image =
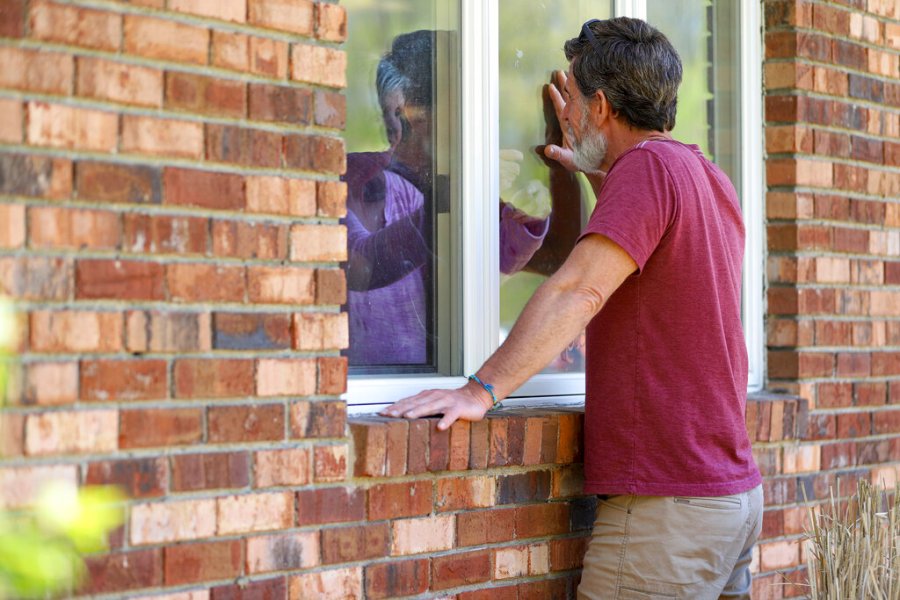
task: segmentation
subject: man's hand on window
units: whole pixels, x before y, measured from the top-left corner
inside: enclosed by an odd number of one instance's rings
[[[455,422],[460,419],[471,421],[481,421],[492,406],[492,401],[488,393],[480,387],[469,382],[461,388],[453,390],[427,390],[413,396],[402,399],[379,413],[384,416],[399,418],[415,419],[439,414],[443,415],[436,426],[440,430],[446,430]]]

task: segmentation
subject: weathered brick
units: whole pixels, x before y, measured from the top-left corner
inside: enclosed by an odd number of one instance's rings
[[[212,251],[217,256],[221,256],[241,258],[255,258],[273,260],[284,260],[287,256],[287,225],[273,225],[253,222],[225,221],[215,220],[212,227]],[[266,268],[274,269],[274,267],[250,267],[249,272],[254,273],[264,272]]]
[[[77,76],[75,91],[77,95],[120,103],[151,107],[161,107],[163,99],[163,75],[161,70],[130,64],[119,63],[99,58],[86,56],[77,58]]]
[[[118,247],[121,237],[120,219],[118,214],[106,211],[69,209],[53,207],[31,207],[29,211],[29,243],[31,247],[38,248],[103,249],[114,249]],[[12,230],[9,242],[15,242],[20,232]],[[17,228],[16,222],[13,220],[8,223],[11,228]],[[24,212],[24,207],[18,207],[20,212]]]
[[[366,598],[378,599],[391,598],[421,594],[429,589],[429,562],[426,558],[416,560],[394,561],[387,563],[368,565],[365,569],[365,588]]]
[[[493,579],[506,579],[524,576],[528,574],[529,559],[528,546],[513,547],[498,549],[494,551],[494,568]]]
[[[344,349],[349,346],[349,323],[347,313],[296,313],[293,317],[293,347],[298,350],[307,351]]]
[[[325,136],[297,135],[284,135],[284,166],[288,168],[339,175],[346,171],[346,156],[344,143],[341,138]]]
[[[348,456],[348,447],[346,444],[336,445],[316,446],[314,450],[314,470],[316,482],[332,482],[344,480],[347,476]]]
[[[122,119],[121,150],[126,153],[132,153],[195,159],[201,159],[204,155],[204,137],[203,126],[199,123],[181,120],[156,118],[143,116],[123,115]]]
[[[186,13],[228,21],[242,23],[246,22],[247,4],[247,0],[171,0],[169,3],[169,10]]]
[[[27,104],[27,126],[26,139],[30,145],[111,153],[117,150],[118,130],[118,116],[110,112],[33,101]]]
[[[264,131],[243,127],[209,124],[206,128],[206,138],[205,155],[207,160],[217,162],[230,163],[249,166],[275,168],[281,168],[281,157],[282,137],[279,133]]]
[[[86,585],[79,592],[90,595],[106,594],[159,586],[163,581],[163,561],[161,548],[91,556],[85,559],[88,575]]]
[[[133,505],[131,509],[129,527],[131,544],[138,545],[155,544],[212,537],[216,532],[216,500],[209,499]]]
[[[26,418],[25,429],[25,450],[28,455],[72,454],[112,452],[118,449],[118,412],[114,410],[93,410],[89,411],[56,412],[30,415]]]
[[[204,264],[177,263],[166,265],[166,280],[171,300],[187,302],[243,302],[245,294],[245,273],[244,268],[240,266]]]
[[[780,541],[760,544],[760,567],[762,571],[772,571],[778,569],[788,568],[797,566],[799,563],[800,546],[798,541],[794,540]]]
[[[174,168],[166,168],[164,174],[166,194],[165,199],[166,204],[225,210],[241,210],[245,207],[244,185],[242,177],[234,174],[220,173]]]
[[[130,311],[125,313],[126,323],[126,349],[131,352],[192,352],[208,350],[212,348],[210,328],[210,316],[204,313],[157,312]]]
[[[448,511],[464,509],[481,508],[493,506],[496,489],[496,478],[488,476],[479,476],[477,477],[456,477],[439,479],[437,483],[437,493],[435,501],[435,508],[440,511]]]
[[[348,361],[346,357],[324,357],[317,359],[318,367],[318,380],[317,393],[324,395],[337,395],[345,393],[347,388]],[[338,423],[343,428],[343,420]]]
[[[304,485],[308,483],[311,478],[311,471],[309,451],[304,448],[262,451],[254,453],[255,487],[259,488],[279,486]]]
[[[293,496],[289,491],[224,497],[217,500],[217,535],[227,535],[237,533],[282,529],[291,527],[293,523]]]
[[[93,10],[63,5],[43,0],[39,0],[30,4],[29,21],[31,37],[44,41],[110,51],[118,51],[122,32],[121,15],[110,11]]]
[[[249,91],[249,118],[255,120],[294,124],[310,124],[313,120],[313,92],[307,89],[266,84],[250,84]]]
[[[347,35],[347,12],[344,6],[321,2],[316,3],[316,34],[319,39],[335,42],[342,42],[346,41]]]
[[[312,304],[315,300],[315,272],[311,269],[295,267],[286,267],[250,266],[248,270],[248,297],[251,302],[258,303],[292,304]]]
[[[453,424],[449,430],[450,434],[450,441],[448,470],[455,471],[467,470],[469,459],[470,433],[470,425],[469,421],[459,420]]]
[[[221,397],[250,395],[253,391],[253,361],[235,360],[185,360],[177,361],[174,372],[176,397]]]
[[[78,465],[69,465],[6,467],[0,468],[0,507],[11,509],[23,508],[32,504],[36,501],[39,494],[48,483],[57,482],[74,487],[78,482]]]
[[[76,298],[81,299],[153,300],[165,300],[164,275],[164,267],[161,263],[138,261],[114,260],[80,260],[76,262]]]
[[[74,73],[74,58],[68,54],[5,47],[0,49],[0,64],[5,65],[0,74],[0,87],[62,95],[67,95],[72,88]]]
[[[387,522],[378,524],[356,525],[348,527],[324,529],[321,534],[322,546],[322,561],[326,564],[342,563],[381,557],[386,555],[389,542],[389,530]]]
[[[251,212],[296,216],[311,216],[316,214],[316,183],[311,180],[294,179],[266,176],[249,176],[246,181],[246,196],[247,210]]]
[[[78,364],[74,362],[55,362],[51,363],[32,363],[27,365],[22,401],[26,404],[41,405],[41,406],[67,404],[74,403],[78,397]]]
[[[298,526],[317,525],[342,522],[360,521],[365,518],[365,490],[358,487],[339,487],[321,488],[300,491],[296,493],[297,521]]]
[[[78,162],[76,166],[75,182],[78,197],[83,200],[121,203],[160,204],[162,193],[161,171],[157,168],[137,165],[121,165],[110,163],[86,162]]]
[[[209,37],[209,30],[176,22],[138,15],[126,15],[124,25],[124,50],[128,53],[156,59],[199,64],[207,64]]]
[[[550,472],[545,470],[531,471],[524,473],[499,477],[497,483],[497,504],[515,504],[524,502],[545,500],[549,498],[551,481]]]
[[[293,403],[291,407],[291,434],[293,438],[314,438],[345,437],[346,405],[344,401],[325,401],[317,400],[312,402],[302,401]]]
[[[84,311],[35,311],[30,314],[29,333],[31,350],[50,352],[110,352],[119,350],[122,346],[122,315],[117,313],[104,313]]]
[[[121,412],[119,430],[119,447],[123,449],[133,448],[164,447],[191,444],[200,440],[202,436],[202,413],[201,409],[185,408],[177,409],[159,409],[125,410]]]
[[[205,218],[195,217],[159,215],[149,215],[134,213],[128,213],[123,216],[123,249],[136,253],[171,254],[185,255],[190,254],[206,254],[208,245],[208,222]]]
[[[291,318],[290,314],[270,313],[237,313],[215,312],[213,316],[213,348],[227,350],[274,349],[287,349],[291,347]]]
[[[234,406],[217,406],[208,408],[208,438],[211,443],[227,443],[257,441],[271,441],[284,439],[284,407],[280,404],[270,404],[266,405]]]
[[[392,532],[391,556],[407,555],[447,550],[453,547],[455,536],[455,518],[449,515],[395,520],[391,522]]]
[[[351,433],[354,439],[356,459],[355,464],[355,475],[366,477],[379,477],[385,474],[387,435],[387,423],[366,421],[367,422],[355,422],[350,424]]]
[[[329,128],[343,130],[346,125],[347,100],[345,95],[327,90],[316,90],[314,98],[314,121],[316,125]]]
[[[293,570],[314,567],[320,565],[319,546],[319,536],[317,532],[301,532],[280,535],[252,537],[247,539],[246,571],[250,574],[278,571]]]
[[[164,557],[164,583],[170,586],[204,582],[210,580],[231,579],[242,573],[242,544],[240,540],[229,540],[211,542],[173,545],[163,549]]]
[[[347,187],[344,182],[320,181],[317,187],[317,195],[318,213],[320,216],[340,218],[346,216],[346,209]]]
[[[167,363],[163,360],[87,360],[80,363],[80,396],[82,400],[110,402],[162,399],[168,397],[168,386]]]
[[[311,359],[262,359],[257,362],[257,377],[256,394],[263,397],[274,396],[306,396],[314,394],[316,389],[316,362]]]
[[[314,30],[314,3],[310,0],[248,0],[249,22],[259,26],[279,30],[286,31],[308,37],[312,35]]]
[[[171,456],[171,488],[173,492],[186,492],[203,490],[241,488],[249,485],[250,464],[248,454],[239,452],[184,454]]]
[[[340,598],[363,598],[362,567],[348,567],[348,568],[325,570],[292,576],[289,581],[289,595],[290,599],[313,598],[321,598],[330,595]]]
[[[250,600],[288,598],[287,580],[282,576],[272,578],[238,583],[214,587],[208,591],[209,597],[195,598],[175,598],[162,600]],[[200,594],[204,592],[194,592]]]
[[[135,458],[120,460],[109,460],[89,463],[86,470],[85,483],[89,485],[116,485],[121,487],[130,498],[147,498],[163,496],[167,491],[169,479],[165,458]]]
[[[326,47],[303,44],[297,44],[292,47],[291,54],[291,79],[298,81],[314,84],[318,84],[336,88],[344,88],[347,84],[346,74],[347,60],[347,55],[344,51]]]
[[[26,257],[22,258],[0,258],[0,293],[21,299],[58,300],[70,299],[74,291],[74,270],[71,260],[63,258]]]

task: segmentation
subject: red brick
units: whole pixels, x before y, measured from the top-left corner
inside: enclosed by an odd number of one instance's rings
[[[193,159],[201,159],[204,154],[204,139],[203,126],[199,123],[181,120],[156,118],[143,116],[122,115],[121,152]]]
[[[325,90],[318,90],[315,92],[314,105],[314,116],[315,124],[323,127],[342,130],[346,127],[346,98],[343,94]]]
[[[369,509],[368,518],[373,521],[416,516],[423,516],[431,513],[433,502],[433,484],[429,481],[414,481],[416,482],[379,484],[368,489],[368,503]]]
[[[385,474],[388,477],[395,477],[405,475],[407,468],[408,444],[408,421],[404,419],[393,419],[387,422],[386,443]]]
[[[260,600],[288,598],[287,582],[283,576],[273,578],[220,586],[211,588],[211,600]]]
[[[256,267],[250,266],[248,270],[248,297],[251,302],[299,305],[306,304],[312,304],[315,300],[315,282],[313,270],[309,269],[293,267]]]
[[[248,0],[249,22],[258,26],[290,32],[309,37],[313,34],[314,26],[314,3],[310,0]]]
[[[516,508],[508,508],[466,512],[461,512],[457,516],[458,545],[463,546],[468,546],[502,542],[513,540],[516,536],[515,526]]]
[[[526,428],[526,418],[521,416],[511,416],[508,420],[507,443],[507,465],[523,465],[525,450]]]
[[[2,0],[0,3],[0,37],[20,38],[24,35],[25,5],[24,0]]]
[[[285,436],[284,429],[284,407],[280,404],[271,404],[267,405],[235,406],[209,407],[208,412],[208,436],[211,443],[266,441],[282,440]]]
[[[241,540],[230,540],[213,542],[176,545],[164,548],[164,584],[170,586],[204,582],[209,580],[232,579],[242,573]]]
[[[161,70],[130,64],[119,63],[94,57],[78,57],[77,66],[76,95],[133,105],[161,108],[163,97],[163,75]]]
[[[76,264],[76,298],[81,299],[153,300],[165,300],[164,277],[164,268],[162,264],[150,262],[115,260],[79,260]]]
[[[563,571],[581,568],[584,555],[586,551],[588,543],[588,538],[582,537],[577,538],[561,539],[550,540],[550,558],[552,571]]]
[[[27,104],[27,124],[26,139],[29,144],[37,146],[46,146],[64,149],[74,149],[107,153],[116,153],[118,138],[118,116],[114,113],[97,110],[32,101]]]
[[[0,454],[8,458],[15,458],[24,456],[25,450],[25,415],[12,413],[7,411],[0,423]],[[0,504],[3,504],[3,498],[0,496]]]
[[[316,34],[319,39],[334,42],[344,42],[347,38],[347,13],[345,7],[335,4],[319,2],[316,5]]]
[[[365,588],[366,598],[377,599],[392,598],[423,593],[428,590],[429,580],[429,561],[425,559],[397,561],[366,566],[365,571]]]
[[[854,391],[853,395],[858,406],[877,406],[887,404],[887,384],[880,382],[857,382],[853,384]]]
[[[4,115],[4,119],[0,124],[0,141],[16,144],[20,143],[23,139],[24,110],[22,102],[16,99],[2,99],[0,102],[0,109]],[[2,11],[2,4],[0,4],[0,11]]]
[[[169,3],[170,10],[228,21],[242,23],[246,22],[247,0],[171,0]]]
[[[437,483],[437,492],[435,502],[435,508],[440,511],[451,511],[456,510],[488,507],[494,505],[495,489],[495,478],[488,476],[479,476],[477,477],[456,477],[439,479]]]
[[[303,44],[296,44],[292,47],[291,56],[291,79],[307,83],[321,85],[336,88],[344,88],[347,84],[346,74],[347,60],[347,55],[344,51],[332,48]]]
[[[349,325],[347,313],[296,313],[293,318],[293,345],[295,349],[305,351],[344,349],[349,346]]]
[[[273,492],[269,493],[242,494],[217,499],[217,534],[224,535],[239,533],[261,531],[281,530],[293,527],[294,521],[294,514],[293,495],[289,492]]]
[[[85,200],[119,203],[157,204],[161,201],[162,182],[160,170],[153,167],[91,162],[78,162],[76,168],[76,188],[78,197]]]
[[[429,428],[428,457],[428,470],[434,472],[447,470],[449,465],[450,455],[450,430],[440,431],[436,428],[437,423],[437,419],[428,419]]]
[[[111,352],[119,350],[122,346],[122,315],[117,313],[103,313],[83,311],[35,311],[30,314],[30,348],[35,351],[54,352]]]
[[[249,485],[249,474],[250,470],[248,454],[239,452],[184,454],[171,457],[171,487],[173,492],[185,492],[220,489],[243,488]]]
[[[457,600],[519,600],[518,587],[514,584],[506,586],[496,586],[488,588],[466,592],[457,595]]]
[[[358,487],[333,487],[329,488],[321,488],[299,491],[296,496],[297,516],[297,524],[301,526],[343,522],[361,521],[365,519],[365,490]]]
[[[81,362],[80,369],[81,378],[80,397],[84,400],[110,402],[164,399],[168,396],[167,362],[163,360],[88,360]]]
[[[347,187],[344,182],[322,181],[318,183],[317,194],[318,214],[321,216],[341,218],[346,216],[346,209]]]
[[[159,312],[127,311],[126,316],[126,349],[131,352],[187,352],[206,351],[212,348],[210,328],[210,315],[203,313]]]
[[[118,51],[122,32],[121,16],[115,12],[85,9],[39,0],[30,4],[29,22],[30,26],[30,35],[35,38],[44,41],[110,51]]]
[[[245,84],[239,81],[227,80],[180,72],[167,72],[165,79],[165,106],[170,109],[201,113],[205,115],[212,115],[239,118],[246,116],[247,110]]]
[[[564,534],[569,532],[569,506],[565,503],[548,503],[523,506],[516,509],[516,535],[518,539]]]
[[[283,358],[285,359],[261,359],[257,361],[256,374],[257,383],[256,388],[256,395],[261,397],[284,396],[305,396],[314,395],[316,388],[316,377],[317,365],[313,359]]]
[[[467,470],[469,462],[470,430],[470,423],[460,419],[449,428],[450,436],[450,444],[448,469],[452,471]]]
[[[335,569],[313,572],[291,577],[289,581],[289,598],[293,599],[308,598],[319,598],[331,595],[347,598],[362,598],[362,567],[350,567],[349,568]]]
[[[324,357],[318,359],[318,382],[317,393],[324,395],[339,395],[345,393],[347,389],[348,361],[346,357]]]
[[[433,421],[421,419],[410,421],[408,428],[407,474],[418,474],[428,472],[429,455],[430,431],[434,425]]]
[[[309,451],[304,448],[293,448],[291,449],[260,451],[254,454],[255,488],[282,486],[305,485],[311,480],[311,471]]]
[[[336,445],[316,446],[314,450],[314,469],[316,482],[327,482],[342,481],[347,477],[348,453],[348,448],[346,444]]]
[[[92,595],[108,594],[129,590],[156,587],[162,584],[163,561],[161,549],[149,549],[119,553],[90,556],[85,561],[88,575],[86,583],[81,593]]]
[[[321,534],[322,564],[333,564],[385,557],[388,553],[390,532],[388,523],[377,523],[344,527],[324,529]]]
[[[189,398],[204,397],[215,398],[252,396],[255,390],[254,361],[247,359],[180,359],[175,362],[174,371],[175,398]]]
[[[872,376],[892,376],[900,374],[900,352],[878,352],[872,354]]]
[[[166,279],[171,300],[186,302],[243,302],[245,294],[245,272],[242,266],[220,266],[208,264],[177,263],[166,265]]]
[[[446,589],[485,582],[491,580],[491,551],[479,551],[438,557],[432,559],[432,589]]]
[[[181,216],[149,215],[133,213],[126,213],[123,218],[123,249],[136,253],[169,254],[183,255],[188,254],[206,254],[208,245],[208,222],[205,218]]]
[[[174,168],[166,168],[164,173],[166,194],[165,203],[175,205],[224,210],[241,210],[245,207],[244,185],[242,177],[234,174],[220,173]]]
[[[210,124],[206,128],[206,140],[205,155],[207,160],[217,162],[238,164],[248,166],[275,168],[281,168],[281,155],[282,137],[278,133],[240,127]]]
[[[287,225],[275,225],[229,221],[213,221],[212,236],[213,253],[218,256],[222,256],[242,258],[255,258],[275,260],[284,260],[287,256]],[[250,267],[249,271],[251,275],[262,271],[268,267]]]
[[[568,586],[566,579],[556,578],[558,579],[546,579],[518,584],[518,596],[519,600],[540,600],[546,598],[559,598],[563,597],[567,594]]]
[[[130,498],[143,498],[160,497],[166,494],[169,481],[165,458],[134,458],[136,459],[112,460],[88,463],[86,472],[85,485],[119,485]]]
[[[331,401],[316,400],[312,401],[302,401],[293,403],[291,407],[291,434],[293,438],[340,438],[345,437],[346,413],[346,404],[342,401]]]
[[[266,84],[250,84],[249,93],[249,118],[255,120],[294,124],[310,124],[313,120],[313,92],[307,89]]]
[[[286,534],[254,537],[247,540],[247,549],[246,568],[248,573],[254,573],[293,570],[318,566],[320,561],[319,552],[319,532],[308,531],[304,532]],[[273,598],[287,598],[286,593]]]
[[[202,438],[202,413],[201,409],[185,408],[177,409],[151,409],[122,411],[120,415],[119,447],[123,449],[135,448],[164,447],[193,444]]]
[[[249,212],[297,216],[311,216],[316,214],[316,185],[314,181],[309,180],[262,176],[251,176],[246,179],[246,207]]]
[[[107,249],[116,249],[120,243],[121,233],[120,219],[118,214],[104,211],[49,207],[31,207],[29,211],[30,246],[36,248]],[[13,242],[18,234],[14,234],[12,238]]]
[[[72,88],[74,73],[74,58],[67,54],[22,49],[9,47],[0,48],[0,64],[5,65],[0,74],[0,87],[62,95],[67,95]]]
[[[508,462],[507,446],[508,442],[508,429],[509,423],[506,418],[495,418],[488,419],[489,425],[490,444],[489,451],[489,460],[488,465],[492,467],[501,466],[506,466]]]
[[[117,450],[117,410],[91,410],[89,411],[69,411],[49,412],[27,415],[25,425],[25,450],[28,455],[107,453]]]
[[[837,353],[837,359],[836,372],[839,377],[865,377],[869,375],[871,370],[871,356],[867,353],[853,352],[855,353]]]
[[[155,18],[136,15],[126,15],[124,26],[124,48],[125,52],[151,58],[179,62],[207,64],[209,37],[209,30],[193,26]]]
[[[236,313],[218,312],[213,314],[213,348],[229,350],[272,349],[287,349],[291,347],[291,318],[289,314],[269,313]]]
[[[344,143],[341,138],[321,136],[291,135],[284,135],[284,166],[288,168],[339,175],[346,171],[346,157]]]

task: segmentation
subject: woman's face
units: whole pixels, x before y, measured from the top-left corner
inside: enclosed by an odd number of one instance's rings
[[[402,122],[405,100],[403,92],[399,90],[387,92],[382,99],[382,113],[389,145],[391,150],[394,150],[400,142],[403,132],[403,127]]]
[[[399,142],[394,149],[394,155],[395,159],[418,172],[424,174],[431,171],[433,158],[432,137],[432,114],[429,108],[407,102],[402,109],[400,118],[402,129],[402,134]]]

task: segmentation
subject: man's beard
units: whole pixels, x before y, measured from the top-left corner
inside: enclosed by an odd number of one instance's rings
[[[580,171],[591,172],[599,169],[606,155],[608,148],[608,141],[601,131],[593,129],[588,118],[588,114],[586,110],[581,113],[579,125],[583,135],[581,139],[577,139],[570,125],[569,130],[570,137],[573,141],[573,162]]]

